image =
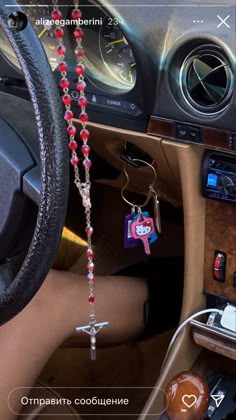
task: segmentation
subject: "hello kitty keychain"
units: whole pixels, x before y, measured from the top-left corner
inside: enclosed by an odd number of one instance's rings
[[[137,220],[132,223],[131,228],[132,235],[134,239],[139,239],[143,242],[144,248],[146,254],[149,255],[151,254],[149,242],[148,240],[151,234],[155,232],[154,222],[152,218],[148,218],[141,215],[139,216],[138,216]]]
[[[156,208],[156,202],[153,203],[155,222],[150,216],[148,211],[142,211],[142,208],[147,205],[152,197],[155,202],[153,192],[155,191],[154,188],[156,182],[157,174],[155,168],[151,164],[139,159],[133,159],[133,160],[148,166],[151,168],[154,174],[154,178],[153,183],[149,185],[149,189],[146,200],[142,205],[138,205],[134,203],[129,202],[126,198],[124,194],[127,187],[130,181],[126,168],[124,168],[124,171],[127,181],[121,192],[122,199],[131,206],[131,213],[125,217],[125,224],[124,247],[127,248],[131,248],[141,245],[139,244],[143,242],[145,254],[150,255],[151,251],[150,250],[150,244],[156,242],[158,238],[159,229],[161,225],[160,220],[160,211],[157,219],[155,208]],[[156,193],[155,198],[158,197]],[[156,223],[156,229],[154,228]]]

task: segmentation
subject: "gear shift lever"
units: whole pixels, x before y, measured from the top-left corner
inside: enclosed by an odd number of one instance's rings
[[[203,420],[207,413],[209,397],[209,391],[208,386],[204,379],[200,377],[196,374],[190,371],[186,371],[181,373],[174,377],[168,385],[166,390],[165,405],[167,407],[166,412],[169,420]]]

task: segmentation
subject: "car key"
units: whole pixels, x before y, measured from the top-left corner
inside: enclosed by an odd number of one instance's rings
[[[152,218],[147,218],[141,215],[137,218],[137,220],[132,223],[131,228],[132,235],[134,239],[139,239],[143,242],[144,248],[145,253],[148,255],[151,253],[149,243],[149,238],[152,233],[155,232],[154,222]]]
[[[154,186],[151,186],[149,187],[153,198],[153,206],[154,218],[156,227],[159,234],[161,234],[161,223],[160,208],[160,204],[157,193],[153,187]]]

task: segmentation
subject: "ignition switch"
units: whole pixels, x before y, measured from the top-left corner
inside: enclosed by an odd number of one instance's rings
[[[132,143],[126,142],[125,145],[124,151],[121,153],[120,158],[127,163],[132,166],[136,168],[137,168],[141,167],[146,165],[145,164],[141,162],[135,161],[133,160],[136,159],[152,164],[153,160],[150,155],[149,155],[138,147]]]

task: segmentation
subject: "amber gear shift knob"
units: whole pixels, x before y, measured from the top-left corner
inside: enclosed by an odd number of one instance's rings
[[[167,386],[165,399],[166,413],[169,419],[170,420],[203,420],[207,413],[209,398],[209,391],[208,386],[204,379],[191,371],[187,371],[179,374],[173,378]]]

